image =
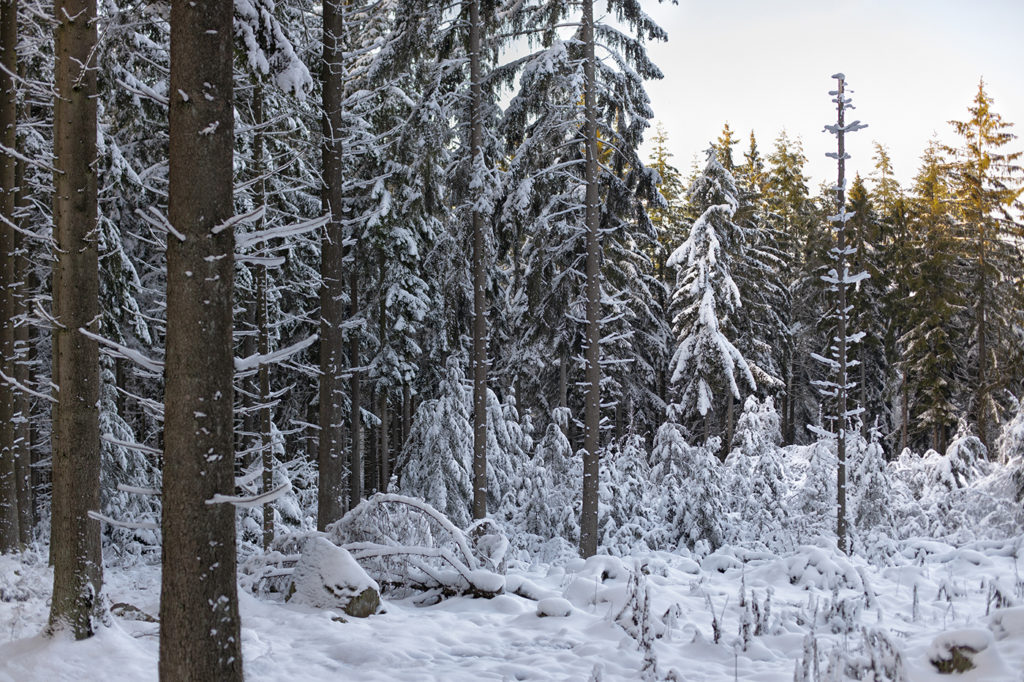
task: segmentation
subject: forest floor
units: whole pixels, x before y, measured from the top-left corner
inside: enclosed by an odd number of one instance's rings
[[[240,591],[245,675],[250,680],[296,682],[300,680],[633,680],[650,679],[790,681],[806,665],[806,680],[905,679],[912,681],[1017,682],[1024,680],[1024,583],[1019,564],[1024,535],[1012,539],[957,548],[931,539],[906,542],[886,566],[874,566],[857,557],[847,558],[825,539],[782,556],[725,547],[697,562],[684,554],[655,553],[623,558],[602,556],[555,565],[521,566],[508,572],[505,594],[491,599],[452,598],[430,606],[416,606],[411,599],[384,601],[384,614],[340,623],[339,612],[314,609]],[[40,636],[47,617],[51,575],[41,551],[0,558],[0,682],[157,680],[158,625],[123,607],[95,637],[83,642]],[[107,568],[105,591],[112,604],[130,603],[146,614],[158,615],[159,566],[139,565]],[[931,659],[949,658],[958,645],[975,669],[952,675],[940,674]]]

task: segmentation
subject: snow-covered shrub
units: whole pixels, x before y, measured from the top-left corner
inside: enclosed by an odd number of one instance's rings
[[[664,549],[684,546],[690,549],[702,541],[713,549],[723,544],[724,496],[719,462],[713,453],[719,448],[718,440],[713,438],[703,447],[693,447],[686,443],[680,426],[673,422],[667,422],[658,429],[650,458],[653,464],[651,477],[660,492],[653,502],[656,518],[660,519],[663,527],[655,544]]]
[[[837,465],[836,440],[824,437],[807,446],[795,446],[788,448],[788,456],[797,479],[792,490],[791,508],[795,513],[793,525],[799,539],[835,533],[837,492],[836,469]]]
[[[398,490],[403,494],[424,499],[459,526],[467,526],[470,519],[473,436],[470,418],[469,401],[460,362],[455,355],[449,358],[446,373],[440,387],[440,397],[423,402],[416,411],[408,438],[402,450],[398,464],[399,476]]]
[[[1024,458],[1024,400],[1019,405],[1015,417],[1004,425],[996,442],[996,451],[1001,462],[1008,463],[1017,458]]]
[[[725,462],[725,476],[728,495],[727,505],[735,521],[729,530],[728,541],[746,546],[770,547],[776,549],[789,549],[788,535],[785,531],[789,515],[785,500],[787,487],[780,448],[779,417],[770,398],[761,403],[752,395],[747,400],[738,422],[732,450]]]
[[[564,541],[555,543],[556,554],[561,554],[559,547],[570,544],[574,548],[579,539],[579,487],[582,481],[582,460],[572,452],[570,444],[557,424],[550,423],[543,437],[537,444],[533,456],[527,458],[515,467],[516,474],[504,498],[499,517],[508,520],[513,546],[533,556],[550,554],[542,550],[554,538]],[[548,557],[541,560],[550,560],[555,557]]]
[[[653,515],[649,502],[654,492],[651,487],[651,471],[643,438],[637,434],[626,438],[620,448],[606,448],[603,453],[600,482],[601,517],[599,521],[599,534],[602,547],[611,553],[623,555],[654,548],[648,543],[652,532],[658,527],[658,520]]]
[[[850,460],[849,506],[851,510],[851,527],[855,536],[855,544],[857,549],[865,552],[869,559],[878,560],[892,555],[895,551],[891,539],[895,530],[896,520],[892,504],[894,494],[878,430],[872,429],[870,442],[866,442],[861,438],[856,438],[858,446]]]

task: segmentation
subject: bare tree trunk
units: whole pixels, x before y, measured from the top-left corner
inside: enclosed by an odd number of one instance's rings
[[[363,497],[362,487],[364,474],[363,467],[363,432],[362,423],[361,372],[357,370],[360,365],[360,338],[357,330],[353,329],[350,333],[349,345],[350,381],[350,400],[351,406],[350,427],[351,445],[349,455],[349,480],[350,508],[357,506]],[[358,313],[358,269],[355,265],[358,259],[358,244],[351,246],[354,255],[352,268],[350,274],[350,318],[354,319]]]
[[[31,424],[32,402],[28,393],[19,390],[15,396],[15,417],[16,473],[18,485],[19,541],[23,547],[31,543],[34,524],[34,498],[32,482],[32,428]],[[15,309],[19,323],[15,329],[15,356],[14,377],[20,385],[27,386],[30,378],[29,365],[31,354],[30,326],[27,321],[29,304],[28,299],[29,286],[27,281],[31,271],[31,265],[27,255],[26,239],[21,232],[17,232],[14,239],[17,254],[15,261]],[[27,229],[25,214],[28,198],[24,185],[25,163],[20,158],[16,164],[15,176],[16,194],[15,205],[16,223],[20,229]]]
[[[600,436],[600,384],[601,378],[600,355],[600,255],[599,232],[600,222],[596,93],[596,67],[593,4],[593,0],[584,0],[581,39],[584,45],[584,90],[586,163],[585,167],[586,275],[586,326],[584,420],[584,450],[582,504],[580,524],[580,554],[585,558],[596,554],[598,539],[599,454]]]
[[[321,74],[323,115],[322,182],[321,198],[323,209],[330,217],[321,241],[320,338],[319,421],[318,469],[319,473],[317,528],[322,532],[328,524],[339,519],[343,512],[343,448],[344,444],[343,379],[342,373],[344,342],[341,328],[344,322],[343,231],[342,101],[344,96],[342,39],[344,27],[342,0],[326,0],[323,4],[323,45]]]
[[[265,362],[258,366],[257,379],[260,454],[259,461],[262,468],[261,484],[263,492],[269,492],[273,486],[272,414],[270,392],[269,367]],[[253,106],[255,173],[258,178],[257,193],[260,205],[266,207],[266,165],[263,96],[262,84],[258,82],[254,85]],[[270,353],[270,341],[268,299],[268,274],[266,264],[261,263],[256,265],[256,294],[255,298],[256,310],[257,352],[263,357]],[[272,504],[264,504],[262,511],[262,543],[264,550],[269,549],[274,537],[274,508]],[[264,220],[260,219],[259,229],[264,228]]]
[[[909,387],[906,375],[904,375],[902,381],[902,396],[901,413],[900,450],[901,452],[908,447],[909,409]]]
[[[412,414],[412,396],[411,387],[408,383],[404,383],[402,389],[402,447],[408,439],[411,428]]]
[[[730,392],[726,396],[726,437],[723,449],[723,459],[731,450],[734,434],[735,421],[734,416],[734,397]]]
[[[847,413],[848,409],[847,336],[846,328],[847,316],[846,278],[847,272],[845,229],[845,218],[839,217],[836,252],[838,256],[837,281],[837,332],[836,345],[838,352],[838,366],[837,463],[837,538],[839,551],[848,552],[846,472],[846,435],[848,420]],[[845,111],[844,78],[839,74],[837,92],[838,170],[836,212],[841,215],[845,210]]]
[[[0,156],[0,369],[9,377],[14,377],[15,304],[14,289],[16,285],[15,258],[15,232],[10,223],[15,223],[15,157],[3,152]],[[19,550],[19,517],[16,430],[14,422],[15,394],[13,387],[5,380],[0,380],[0,554]],[[9,149],[15,149],[17,107],[14,81],[10,74],[17,72],[17,5],[15,0],[1,0],[0,5],[0,45],[3,67],[0,71],[0,142]]]
[[[242,660],[236,580],[235,509],[231,504],[209,502],[217,496],[234,494],[233,381],[233,329],[234,231],[227,222],[233,217],[233,82],[232,5],[218,0],[193,0],[171,4],[169,222],[182,237],[167,236],[167,308],[163,499],[163,561],[160,606],[160,651],[159,668],[160,680],[242,680]]]
[[[488,365],[487,360],[486,283],[484,268],[485,251],[483,216],[474,208],[472,215],[473,248],[472,252],[473,290],[472,358],[473,390],[473,491],[472,512],[474,520],[484,518],[487,512],[486,446],[487,442],[486,403]],[[470,69],[471,75],[470,142],[472,159],[472,172],[475,176],[483,167],[483,138],[481,70],[481,21],[479,0],[470,0]]]
[[[55,5],[56,90],[54,116],[54,228],[56,247],[54,302],[55,313],[54,345],[58,366],[59,387],[52,455],[52,494],[51,549],[54,567],[54,585],[49,622],[49,631],[70,630],[77,640],[92,636],[101,607],[102,565],[99,522],[88,517],[87,512],[100,509],[100,453],[98,404],[100,395],[98,344],[79,330],[98,331],[98,255],[96,234],[97,207],[96,150],[97,83],[94,63],[96,0],[58,0]]]

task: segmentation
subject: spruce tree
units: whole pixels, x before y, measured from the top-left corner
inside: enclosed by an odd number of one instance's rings
[[[972,412],[981,442],[991,446],[999,418],[999,408],[995,400],[998,391],[1010,375],[1000,370],[1007,362],[1016,340],[1013,330],[1024,296],[1013,280],[1021,265],[1020,249],[1015,243],[1023,234],[1013,211],[1021,210],[1020,197],[1024,189],[1019,162],[1024,152],[1004,150],[1017,137],[1008,130],[1013,126],[992,109],[993,102],[981,80],[967,121],[950,121],[953,128],[963,139],[962,147],[947,150],[953,157],[952,173],[958,231],[970,264],[966,273],[972,296],[972,317],[969,328],[974,341],[970,350],[974,359]]]

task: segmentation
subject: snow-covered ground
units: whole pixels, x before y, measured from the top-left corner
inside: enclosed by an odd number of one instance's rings
[[[839,666],[850,676],[874,659],[880,676],[859,679],[891,679],[880,668],[901,666],[907,680],[1024,681],[1024,586],[1019,561],[1024,535],[1010,540],[956,547],[930,540],[906,541],[889,566],[876,566],[842,555],[825,539],[782,556],[725,547],[697,562],[685,553],[655,553],[622,558],[602,556],[555,565],[519,566],[508,571],[505,593],[492,599],[455,597],[430,606],[416,606],[411,599],[385,601],[385,613],[362,620],[342,621],[340,612],[315,609],[240,591],[246,678],[253,680],[527,680],[650,679],[791,681],[806,668],[806,679],[854,679],[831,673]],[[84,642],[42,638],[51,576],[43,553],[29,553],[21,557],[0,556],[0,680],[15,682],[70,680],[156,680],[159,626],[122,607],[98,636]],[[159,568],[142,565],[106,570],[106,592],[111,604],[131,604],[147,614],[158,614]],[[961,674],[941,675],[930,661],[960,644],[981,650],[971,656],[977,668]],[[808,651],[817,651],[817,669]]]

